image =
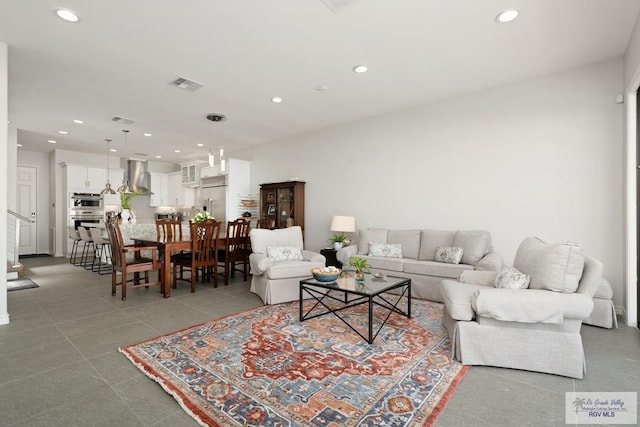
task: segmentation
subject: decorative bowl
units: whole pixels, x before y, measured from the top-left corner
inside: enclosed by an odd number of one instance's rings
[[[255,201],[253,200],[241,200],[241,204],[245,207],[251,207],[255,206]]]
[[[322,282],[333,282],[337,280],[341,273],[340,269],[333,270],[335,271],[325,272],[321,271],[319,268],[315,268],[311,270],[311,272],[315,280]]]

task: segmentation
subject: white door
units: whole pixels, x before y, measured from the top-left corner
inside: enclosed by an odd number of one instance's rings
[[[37,212],[37,169],[33,167],[21,167],[18,168],[16,203],[17,201],[17,213],[35,222],[31,223],[21,220],[19,250],[19,255],[33,254],[37,253],[37,222],[36,224]]]

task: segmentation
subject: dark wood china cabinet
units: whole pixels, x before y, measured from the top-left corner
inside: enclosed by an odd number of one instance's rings
[[[275,220],[275,228],[284,228],[296,225],[301,227],[304,234],[304,194],[305,182],[301,181],[287,181],[289,182],[265,183],[260,185],[260,219],[271,219]]]

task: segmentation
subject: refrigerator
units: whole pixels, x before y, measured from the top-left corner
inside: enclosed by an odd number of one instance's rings
[[[222,222],[223,227],[226,227],[226,212],[227,190],[227,185],[219,185],[217,186],[212,186],[202,187],[200,190],[200,205],[196,207],[201,210],[205,210],[211,214],[216,220]]]

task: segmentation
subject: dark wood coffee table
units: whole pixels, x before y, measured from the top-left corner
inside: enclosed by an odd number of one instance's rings
[[[301,280],[299,284],[300,296],[299,304],[300,310],[300,322],[332,313],[370,344],[372,343],[393,312],[411,318],[411,279],[391,276],[380,278],[374,277],[370,274],[365,274],[365,280],[357,283],[353,277],[343,277],[333,282],[320,282],[312,278]],[[368,304],[368,336],[365,336],[351,325],[340,315],[341,311],[363,304]],[[373,311],[374,305],[386,308],[388,312],[377,331],[373,332]],[[305,312],[303,308],[303,297],[305,293],[311,296],[315,301],[311,308]],[[407,299],[406,312],[397,307],[405,295]],[[315,309],[320,306],[327,310],[319,313],[313,313]],[[395,289],[401,289],[400,293],[394,295],[388,292]]]

